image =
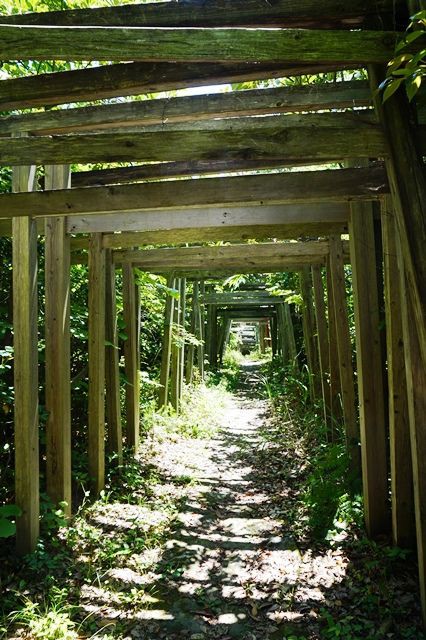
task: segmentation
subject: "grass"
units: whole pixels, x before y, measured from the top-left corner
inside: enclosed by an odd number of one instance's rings
[[[187,468],[167,473],[156,464],[155,455],[170,442],[182,442],[182,446],[190,446],[191,440],[213,438],[219,426],[221,410],[227,402],[227,393],[223,387],[200,385],[185,389],[180,414],[170,410],[160,413],[151,406],[145,417],[145,427],[149,433],[142,456],[135,457],[126,451],[123,467],[111,465],[107,478],[106,487],[97,500],[91,502],[87,490],[83,491],[85,498],[79,510],[69,523],[65,523],[61,509],[55,509],[45,497],[43,501],[43,532],[36,551],[22,560],[13,557],[12,540],[5,541],[3,551],[0,555],[0,585],[3,589],[0,604],[0,637],[14,637],[18,632],[22,637],[34,640],[73,640],[98,636],[120,638],[127,634],[126,622],[104,622],[100,608],[93,604],[100,598],[110,607],[129,613],[151,608],[156,600],[156,587],[149,575],[160,563],[166,542],[176,525],[176,518],[194,482],[193,472]],[[139,574],[142,583],[128,588],[114,578],[118,570],[127,575]],[[178,569],[166,563],[162,568],[164,578]]]

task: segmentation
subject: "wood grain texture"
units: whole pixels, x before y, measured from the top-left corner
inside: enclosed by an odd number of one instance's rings
[[[64,512],[69,516],[71,512],[71,382],[70,359],[70,238],[66,231],[66,218],[51,217],[46,220],[45,231],[45,400],[48,417],[46,425],[46,481],[47,493],[55,505],[65,501]],[[70,165],[46,165],[45,170],[45,189],[64,189],[70,185]]]
[[[3,218],[26,215],[41,217],[52,215],[88,215],[119,212],[124,213],[157,209],[169,210],[184,207],[192,208],[273,204],[318,204],[326,202],[343,202],[356,199],[363,200],[378,199],[389,190],[382,167],[364,169],[346,169],[305,172],[296,172],[281,174],[225,178],[208,178],[196,181],[186,180],[170,181],[165,183],[136,184],[105,187],[96,187],[47,192],[4,194],[0,196],[0,208]],[[310,187],[307,191],[306,184]]]
[[[415,319],[423,360],[426,361],[426,253],[424,249],[426,245],[426,184],[420,139],[420,129],[411,127],[408,116],[409,108],[403,92],[399,92],[383,105],[376,97],[375,103],[377,115],[386,133],[389,143],[389,154],[386,161],[386,165],[395,211],[396,220],[407,276],[407,283],[414,306]],[[370,66],[369,73],[372,90],[378,85],[384,72],[381,68]]]
[[[181,230],[186,230],[188,234],[204,233],[207,228],[226,233],[228,227],[232,229],[231,233],[247,234],[249,229],[257,233],[256,228],[268,230],[288,227],[289,232],[298,235],[297,230],[303,230],[304,226],[316,225],[324,228],[328,225],[345,226],[349,218],[349,206],[345,203],[329,203],[313,205],[288,205],[220,208],[196,209],[181,209],[166,211],[144,211],[143,213],[98,215],[83,217],[71,216],[67,217],[67,228],[69,233],[103,232],[105,245],[110,247],[117,246],[137,246],[139,241],[149,245],[149,232],[161,232],[170,234],[170,242],[175,243],[173,234]],[[148,238],[148,242],[144,241],[145,234]]]
[[[37,232],[35,222],[29,218],[13,219],[13,317],[14,339],[14,392],[15,396],[14,411],[15,449],[15,501],[23,514],[16,520],[16,548],[18,555],[25,555],[35,550],[39,534],[39,493],[38,380],[38,334],[37,330],[38,316],[37,271]],[[17,191],[27,191],[34,188],[35,166],[15,168],[12,175],[12,190]]]
[[[73,187],[90,186],[98,186],[112,184],[156,180],[167,178],[191,176],[205,176],[219,174],[227,174],[236,173],[240,174],[268,169],[276,169],[289,166],[289,161],[284,158],[259,158],[250,159],[239,158],[235,159],[217,159],[174,162],[166,162],[137,165],[107,169],[103,169],[77,172],[73,173]],[[290,166],[295,166],[300,163],[292,161]]]
[[[322,270],[320,266],[314,266],[311,268],[314,303],[316,326],[316,335],[318,347],[319,367],[324,408],[324,419],[328,425],[331,417],[331,403],[329,378],[330,374],[329,359],[329,342],[325,296],[322,274]]]
[[[330,258],[328,256],[326,267],[327,291],[327,307],[329,354],[330,378],[330,392],[331,410],[328,428],[329,440],[334,441],[336,437],[336,430],[339,423],[342,419],[342,408],[340,398],[340,380],[339,363],[337,342],[336,317],[331,272]]]
[[[392,528],[394,545],[404,548],[415,548],[415,532],[413,490],[413,478],[410,441],[410,430],[407,393],[404,338],[402,320],[402,307],[405,303],[401,297],[401,276],[398,265],[397,246],[398,240],[393,208],[391,198],[386,198],[382,206],[382,226],[386,324],[387,366],[389,397],[389,425],[392,515]]]
[[[312,162],[337,160],[349,157],[382,157],[388,155],[387,144],[380,127],[365,116],[354,113],[347,113],[295,115],[229,119],[213,121],[213,125],[202,122],[194,128],[178,124],[163,127],[159,130],[88,134],[64,136],[38,136],[29,138],[25,143],[17,138],[12,146],[7,138],[0,138],[0,165],[20,165],[32,161],[39,164],[106,162],[213,160],[222,158],[233,159],[278,158],[293,162],[307,161]]]
[[[123,461],[123,447],[120,390],[119,357],[119,352],[117,324],[116,279],[115,267],[112,261],[112,251],[107,249],[105,253],[105,278],[106,282],[105,305],[105,372],[106,394],[106,419],[108,431],[108,453],[115,456],[116,465],[121,465]]]
[[[71,109],[52,110],[28,114],[4,116],[0,121],[0,136],[20,131],[28,132],[34,135],[55,135],[67,133],[139,126],[162,125],[197,121],[239,116],[272,114],[313,110],[347,108],[371,105],[372,99],[368,83],[361,81],[353,81],[321,85],[295,86],[230,92],[223,93],[138,101]]]
[[[180,268],[208,269],[214,267],[223,269],[229,266],[251,266],[255,269],[261,267],[262,263],[278,262],[283,265],[290,263],[301,262],[324,263],[330,249],[328,241],[317,241],[313,242],[270,243],[250,245],[246,244],[208,247],[197,247],[136,250],[116,250],[113,257],[115,263],[128,264],[136,264],[141,268],[151,271],[157,269],[163,271],[167,269],[172,270]],[[235,299],[240,296],[234,295],[228,297]]]
[[[368,533],[373,537],[388,532],[390,523],[388,495],[387,432],[384,412],[383,375],[381,352],[380,323],[374,230],[373,209],[370,203],[351,204],[350,243],[354,305],[357,370],[363,487],[365,520]]]
[[[137,452],[139,445],[140,413],[140,365],[137,359],[138,352],[136,320],[137,316],[135,282],[134,270],[131,263],[123,264],[123,316],[125,324],[125,332],[127,337],[124,344],[126,385],[125,387],[126,427],[125,429],[127,446],[132,448],[133,452]]]
[[[167,293],[165,304],[162,342],[161,357],[160,380],[160,388],[158,394],[159,407],[166,407],[168,403],[169,389],[170,366],[171,360],[172,336],[175,298],[171,295]],[[175,288],[175,278],[170,274],[167,278],[167,288],[171,289]]]
[[[424,624],[426,624],[426,472],[425,466],[426,456],[426,396],[424,391],[426,387],[426,362],[423,357],[416,325],[412,320],[414,313],[412,291],[407,285],[407,277],[403,270],[404,263],[401,239],[397,248],[398,256],[398,262],[401,275],[403,334],[405,346],[407,387],[413,472],[414,497],[417,545],[417,557],[419,574],[420,594],[420,600]]]
[[[303,301],[302,310],[302,319],[304,343],[305,351],[309,373],[310,383],[310,394],[312,402],[318,399],[321,393],[321,384],[319,358],[317,337],[316,321],[313,300],[313,290],[311,270],[309,266],[302,269],[299,273],[299,285]]]
[[[102,239],[101,234],[92,234],[90,238],[89,253],[89,294],[88,307],[89,313],[88,332],[89,385],[88,414],[88,449],[89,475],[95,496],[103,489],[105,484],[105,251],[102,246]]]
[[[314,0],[280,0],[266,4],[258,0],[211,0],[200,9],[200,4],[195,0],[187,0],[183,2],[164,2],[85,9],[54,11],[8,16],[2,18],[5,24],[73,25],[80,26],[90,25],[171,27],[176,26],[204,26],[217,27],[235,25],[243,25],[256,26],[260,25],[291,26],[311,28],[316,26],[338,28],[351,28],[373,26],[382,29],[384,24],[393,25],[396,17],[403,8],[401,2],[392,3],[391,0],[379,0],[372,4],[366,0],[356,0],[349,3],[342,3],[335,0],[323,0],[320,5]]]
[[[281,29],[246,29],[220,28],[215,29],[195,28],[188,29],[184,28],[114,27],[69,27],[13,25],[0,25],[0,59],[5,60],[64,60],[135,61],[156,62],[172,60],[186,62],[270,62],[293,63],[342,63],[347,64],[386,63],[393,57],[397,36],[395,32],[357,31],[344,32],[325,30]]]
[[[179,348],[177,340],[180,323],[181,313],[181,301],[180,297],[181,285],[181,278],[175,278],[175,287],[179,294],[177,298],[175,299],[173,308],[172,331],[171,356],[170,359],[170,396],[169,400],[172,407],[177,411],[179,410],[179,403],[180,399],[179,394],[179,375],[180,371],[179,356]]]
[[[357,475],[361,475],[360,462],[359,439],[360,437],[358,419],[355,404],[355,398],[354,375],[352,361],[352,350],[349,327],[342,245],[341,238],[333,235],[330,239],[330,257],[329,264],[333,294],[335,317],[335,329],[336,333],[342,408],[345,428],[347,449],[351,460],[351,468]]]
[[[4,110],[17,109],[89,101],[174,90],[182,88],[286,77],[297,75],[336,71],[344,68],[344,64],[322,65],[317,64],[249,63],[229,64],[218,62],[214,64],[164,62],[154,63],[135,62],[107,65],[64,72],[56,72],[6,80],[0,82],[0,107]]]

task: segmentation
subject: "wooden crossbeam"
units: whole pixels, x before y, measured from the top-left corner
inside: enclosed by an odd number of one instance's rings
[[[246,173],[254,171],[275,169],[289,166],[289,161],[284,158],[263,158],[259,157],[252,159],[237,158],[233,159],[218,159],[172,162],[163,162],[87,171],[75,172],[73,176],[73,187],[92,186],[99,186],[118,183],[122,184],[131,182],[157,180],[179,177],[196,176],[205,176],[219,174]],[[291,167],[302,164],[292,160]],[[304,161],[303,165],[310,164]]]
[[[371,92],[367,82],[351,81],[323,85],[286,87],[242,91],[205,95],[128,102],[116,104],[70,109],[53,110],[28,114],[6,116],[0,120],[0,136],[22,131],[38,135],[55,135],[80,131],[153,125],[166,125],[194,120],[198,122],[206,119],[288,112],[358,107],[371,105]]]
[[[345,68],[345,64],[339,63],[323,65],[318,64],[248,63],[233,64],[220,62],[214,64],[163,62],[156,63],[134,62],[101,66],[64,72],[56,72],[0,81],[0,108],[4,110],[72,103],[159,92],[187,88],[256,80],[280,78],[298,75],[337,71]]]
[[[139,238],[145,245],[144,232],[169,231],[171,244],[175,243],[173,234],[180,229],[189,229],[219,228],[223,230],[229,227],[242,227],[244,233],[246,228],[258,225],[263,227],[288,225],[303,228],[304,225],[318,224],[343,225],[349,220],[349,209],[346,203],[283,205],[222,208],[201,208],[160,211],[155,210],[125,215],[119,214],[85,216],[68,216],[67,221],[67,229],[69,233],[88,233],[97,231],[114,235],[105,236],[103,241],[112,247],[137,246]],[[132,232],[142,232],[138,237]]]
[[[291,204],[333,202],[378,199],[389,190],[383,167],[362,169],[347,169],[310,172],[292,172],[282,174],[225,178],[209,178],[204,180],[172,181],[161,183],[123,185],[111,187],[98,187],[30,193],[4,194],[0,196],[0,215],[4,218],[26,215],[37,217],[68,215],[87,215],[103,213],[126,212],[160,209],[173,209],[177,207],[242,206],[249,204]]]
[[[383,27],[383,23],[392,24],[397,10],[401,10],[402,2],[393,2],[389,0],[377,0],[373,5],[365,0],[354,0],[349,3],[341,4],[333,0],[323,0],[320,4],[315,0],[280,0],[259,6],[258,0],[214,0],[202,6],[195,0],[187,0],[183,3],[165,2],[85,9],[70,10],[7,16],[2,17],[3,23],[12,24],[67,25],[84,26],[88,25],[129,26],[190,26],[261,25],[292,26],[311,28],[316,25],[327,27],[352,28],[370,26]]]
[[[176,130],[172,125],[156,131],[84,134],[69,136],[46,136],[29,138],[24,142],[18,138],[12,146],[7,138],[0,139],[0,165],[21,165],[31,161],[40,164],[46,163],[136,161],[154,162],[159,161],[206,160],[222,158],[276,158],[285,159],[289,162],[338,160],[348,157],[382,157],[387,155],[387,145],[380,126],[372,122],[368,116],[354,113],[335,113],[331,114],[312,114],[251,119],[247,118],[236,121],[217,121],[212,129],[204,129],[202,122],[196,130]]]
[[[225,61],[236,62],[327,63],[361,64],[370,63],[386,63],[392,58],[397,38],[396,32],[307,30],[301,29],[245,29],[223,28],[213,29],[195,28],[103,27],[72,27],[9,25],[2,24],[0,28],[0,60],[37,60],[158,61],[207,62]]]
[[[116,264],[133,264],[144,270],[155,271],[174,271],[180,269],[199,269],[237,267],[250,267],[255,271],[261,269],[263,263],[274,264],[278,266],[295,263],[324,263],[329,251],[328,241],[317,241],[319,242],[295,243],[276,243],[248,245],[249,244],[206,247],[174,248],[146,250],[119,250],[114,252],[113,259]]]

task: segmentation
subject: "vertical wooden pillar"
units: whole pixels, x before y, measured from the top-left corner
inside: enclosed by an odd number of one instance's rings
[[[416,324],[422,358],[426,362],[426,251],[426,184],[422,154],[418,148],[417,131],[410,125],[410,107],[402,88],[395,92],[384,104],[381,99],[381,92],[377,89],[385,75],[385,69],[370,65],[368,72],[377,115],[386,135],[388,150],[385,161],[395,214],[396,224],[400,241],[400,246],[406,274],[406,282],[413,305],[413,319]]]
[[[134,272],[132,264],[123,263],[123,313],[127,338],[124,343],[125,366],[126,386],[125,390],[126,420],[126,437],[127,445],[136,453],[139,445],[140,401],[140,392],[138,352],[136,320],[137,316],[137,305]]]
[[[122,447],[122,428],[120,398],[120,387],[119,364],[118,341],[117,322],[115,266],[112,260],[112,250],[108,248],[105,252],[106,266],[105,270],[106,274],[105,316],[105,328],[106,338],[105,355],[106,367],[105,371],[106,389],[106,419],[108,430],[108,453],[117,455],[117,462],[120,466],[123,462]]]
[[[304,342],[308,367],[310,375],[310,386],[311,400],[315,400],[321,394],[321,383],[319,375],[319,361],[317,343],[315,338],[316,334],[315,320],[312,296],[312,280],[309,266],[299,272],[300,285],[303,301],[302,313]]]
[[[278,340],[277,331],[277,318],[274,316],[272,316],[270,322],[271,338],[272,356],[278,355],[277,354],[277,344]]]
[[[406,347],[406,369],[412,458],[417,546],[421,603],[424,623],[426,626],[426,392],[426,362],[423,358],[419,343],[419,338],[416,325],[413,321],[414,305],[405,285],[406,296],[402,295],[403,305],[404,340]]]
[[[412,467],[405,359],[405,350],[401,307],[407,303],[401,297],[401,273],[398,265],[397,244],[397,234],[392,202],[390,197],[386,197],[382,207],[382,226],[384,269],[387,359],[388,369],[389,411],[392,522],[393,540],[395,545],[405,548],[413,548],[415,541],[415,531],[413,493],[413,472]]]
[[[266,326],[264,322],[260,322],[258,326],[259,326],[259,343],[260,351],[263,355],[265,353],[266,349],[265,337],[266,335]]]
[[[320,374],[321,378],[322,393],[324,405],[324,415],[327,424],[329,422],[331,414],[331,405],[329,375],[329,352],[328,331],[325,306],[325,296],[322,278],[321,267],[317,265],[312,267],[312,277],[315,307],[315,313],[317,333]]]
[[[376,274],[376,262],[373,211],[371,203],[351,203],[350,232],[350,247],[354,301],[356,346],[361,446],[362,470],[365,520],[368,534],[374,536],[387,532],[389,524],[388,483],[386,440],[386,425],[384,409],[383,380],[378,289]]]
[[[27,554],[35,549],[39,533],[39,453],[38,430],[38,340],[37,325],[38,319],[37,308],[37,231],[36,222],[28,217],[19,217],[12,220],[13,242],[13,315],[14,337],[14,390],[15,398],[14,413],[15,435],[15,500],[23,514],[17,519],[16,548],[19,555]],[[35,167],[13,167],[12,188],[14,192],[25,192],[34,190]]]
[[[339,371],[342,405],[347,447],[351,460],[351,467],[354,472],[360,473],[359,432],[355,400],[354,376],[352,362],[352,350],[348,318],[342,245],[340,236],[330,236],[330,258],[329,262],[335,314],[335,326],[337,342],[337,348],[339,363]]]
[[[88,445],[89,473],[95,494],[99,493],[104,487],[105,481],[105,251],[102,245],[102,233],[92,233],[89,242],[89,296],[88,307],[89,311],[88,332],[89,388]]]
[[[198,307],[199,311],[198,316],[199,320],[198,327],[198,335],[200,342],[198,349],[197,360],[201,379],[204,380],[204,371],[205,367],[204,363],[205,357],[205,341],[206,337],[205,318],[205,311],[204,304],[200,303],[199,297],[198,300]],[[204,295],[205,291],[205,285],[203,279],[199,283],[199,288],[198,290],[199,294]]]
[[[179,324],[182,329],[181,342],[179,348],[179,400],[182,399],[184,380],[185,356],[185,341],[184,337],[185,333],[186,309],[186,278],[181,278],[180,291],[180,298],[181,302],[180,309],[180,320]]]
[[[286,303],[276,304],[278,337],[281,354],[282,361],[285,366],[289,364],[288,332],[288,325],[284,307]]]
[[[179,363],[179,354],[178,337],[177,333],[179,328],[180,314],[180,304],[181,278],[176,278],[176,288],[179,292],[179,298],[175,301],[173,313],[172,343],[171,350],[171,368],[170,391],[170,401],[173,408],[177,411],[179,407],[179,376],[180,372]]]
[[[216,305],[212,304],[208,304],[208,332],[209,336],[208,347],[210,370],[215,371],[217,368],[218,340],[218,333],[217,310]]]
[[[331,274],[330,261],[328,256],[326,273],[327,277],[327,299],[328,321],[329,366],[330,372],[329,384],[330,388],[330,404],[331,414],[329,420],[329,431],[330,439],[334,441],[336,434],[335,432],[337,424],[342,418],[342,406],[340,398],[341,391],[338,350],[337,342],[336,319],[336,315]]]
[[[193,377],[194,358],[195,352],[195,346],[191,341],[188,345],[186,356],[186,360],[185,379],[187,384],[191,384]],[[190,328],[189,330],[192,336],[196,337],[196,314],[197,312],[194,299],[195,297],[195,293],[196,287],[198,290],[198,282],[194,281],[193,283],[191,303]]]
[[[164,328],[163,332],[162,345],[160,379],[159,402],[159,407],[166,407],[168,403],[171,350],[172,350],[172,334],[173,326],[174,306],[175,300],[172,295],[167,295],[165,303],[164,322]],[[168,289],[174,289],[175,285],[175,280],[172,274],[167,277],[167,285]]]
[[[298,368],[297,352],[295,336],[292,316],[289,303],[285,302],[283,305],[283,309],[287,334],[288,354],[290,363],[295,370],[299,369]]]
[[[67,506],[63,509],[67,515],[71,515],[71,422],[70,349],[70,238],[66,232],[66,217],[47,217],[45,225],[45,400],[48,417],[46,427],[46,479],[47,493],[54,504],[65,502]],[[70,186],[70,165],[53,165],[45,167],[45,190],[64,189]]]

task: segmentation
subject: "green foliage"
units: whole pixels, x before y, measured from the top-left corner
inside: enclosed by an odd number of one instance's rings
[[[10,619],[13,624],[26,627],[34,640],[77,640],[78,636],[76,629],[76,623],[71,620],[70,615],[70,607],[66,602],[66,590],[52,589],[48,599],[42,604],[35,602],[24,596],[23,603],[23,607],[19,610],[11,614]]]
[[[14,535],[16,531],[16,526],[14,520],[17,517],[21,515],[21,510],[15,505],[4,505],[0,507],[0,538],[6,538]]]
[[[403,38],[396,46],[395,57],[389,62],[386,77],[379,87],[383,92],[383,103],[387,100],[397,91],[400,86],[404,87],[408,98],[411,102],[416,95],[421,87],[422,81],[426,73],[426,11],[420,11],[411,17],[409,25]],[[412,45],[416,43],[416,49],[414,52]]]
[[[182,399],[178,413],[170,406],[158,412],[155,407],[145,415],[145,421],[149,429],[155,432],[157,438],[168,438],[173,433],[181,437],[190,438],[209,438],[214,436],[218,428],[220,413],[226,402],[226,393],[222,387],[215,387],[210,382],[208,386],[201,384],[196,387],[190,386],[184,386]]]

